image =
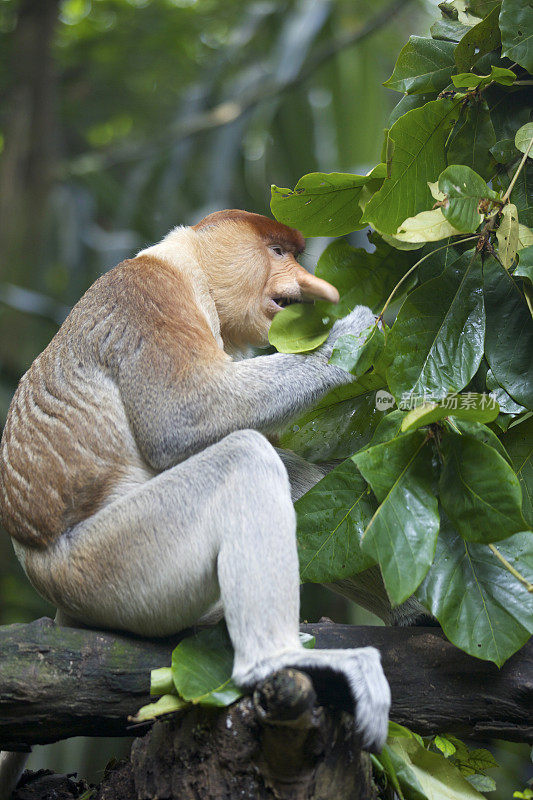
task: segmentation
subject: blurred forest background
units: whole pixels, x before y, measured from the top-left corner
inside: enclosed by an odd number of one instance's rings
[[[437,0],[0,0],[0,422],[2,426],[18,379],[52,337],[73,304],[100,274],[164,235],[173,225],[194,223],[213,210],[236,207],[269,214],[270,183],[292,187],[303,174],[313,171],[365,172],[379,161],[381,133],[399,96],[381,85],[391,73],[399,50],[411,34],[425,34],[437,14]],[[27,621],[55,611],[35,593],[15,561],[7,535],[0,530],[0,624]],[[102,740],[73,740],[37,750],[30,765],[77,771],[95,780],[111,754],[123,752],[127,744]],[[325,614],[338,621],[369,622],[369,615],[317,586],[304,591],[303,613],[310,621]],[[311,240],[302,263],[311,269],[328,240]],[[517,755],[506,756],[511,775]],[[364,231],[355,235],[360,246],[367,242]]]

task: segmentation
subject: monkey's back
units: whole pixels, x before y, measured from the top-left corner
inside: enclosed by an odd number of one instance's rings
[[[139,454],[115,382],[100,358],[102,347],[117,331],[116,313],[100,313],[97,324],[91,311],[92,293],[91,288],[71,313],[55,337],[22,378],[11,403],[0,447],[0,513],[4,526],[13,538],[22,544],[37,547],[45,547],[71,527],[92,514],[112,497],[114,488],[126,482],[139,483],[151,476]],[[104,275],[100,282],[113,280]],[[110,292],[110,308],[114,307]]]

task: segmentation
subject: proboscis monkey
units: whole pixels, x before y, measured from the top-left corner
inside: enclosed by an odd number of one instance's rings
[[[56,605],[65,621],[150,636],[173,634],[196,623],[212,622],[224,614],[235,652],[233,679],[246,689],[285,665],[312,671],[327,670],[344,675],[353,696],[356,722],[366,748],[381,748],[386,736],[390,694],[376,649],[306,650],[299,644],[299,582],[294,513],[287,468],[265,435],[307,408],[328,391],[353,380],[347,372],[327,363],[335,341],[342,333],[358,333],[376,320],[368,308],[360,306],[334,325],[326,342],[316,351],[301,355],[272,354],[237,360],[233,354],[249,345],[267,345],[271,319],[287,303],[318,299],[338,301],[337,289],[303,269],[295,260],[305,245],[301,233],[260,215],[235,210],[213,213],[193,227],[177,227],[158,243],[107,272],[86,291],[51,342],[22,378],[11,405],[1,444],[0,465],[2,519],[28,577],[40,593]],[[296,459],[285,456],[297,496],[324,473],[299,477]]]

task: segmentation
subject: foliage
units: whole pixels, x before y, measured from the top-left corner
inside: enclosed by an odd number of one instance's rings
[[[227,707],[245,694],[231,680],[233,661],[233,649],[225,624],[222,622],[211,628],[205,629],[181,641],[173,651],[171,668],[165,667],[152,670],[150,694],[159,696],[159,700],[142,707],[134,718],[133,722],[141,722],[184,709],[192,705],[198,705],[214,707]],[[313,648],[316,641],[312,635],[300,633],[300,641],[304,647]]]
[[[376,427],[371,398],[353,426],[354,401],[347,395],[342,408],[326,399],[291,426],[281,442],[318,461],[331,457],[331,451],[350,457],[296,503],[302,580],[333,582],[379,564],[391,605],[398,605],[413,593],[438,620],[450,641],[472,655],[501,665],[527,640],[533,629],[533,545],[531,503],[531,412],[533,408],[533,341],[530,238],[533,126],[528,120],[531,40],[509,28],[509,14],[520,14],[513,0],[468,6],[456,0],[443,10],[443,20],[432,27],[432,38],[412,37],[402,51],[387,85],[406,93],[385,136],[386,175],[380,185],[347,195],[350,175],[319,176],[328,193],[322,196],[316,233],[314,203],[297,201],[315,177],[303,177],[293,194],[273,188],[272,209],[279,220],[305,228],[307,234],[324,233],[322,220],[329,219],[329,235],[371,223],[376,253],[389,247],[387,262],[337,241],[329,246],[319,262],[327,261],[327,277],[340,288],[342,313],[365,301],[378,315],[377,324],[357,337],[342,337],[330,360],[356,376],[348,391],[356,399],[374,381],[372,390],[388,391],[400,410],[388,410]],[[302,306],[302,323],[295,323],[290,336],[305,332],[304,324],[306,309]],[[299,352],[315,348],[316,342],[299,338]],[[331,325],[336,311],[324,308],[323,326]],[[280,332],[291,311],[282,311],[275,323]],[[404,294],[404,299],[394,316],[390,303]],[[370,268],[362,291],[359,275]],[[410,106],[406,101],[424,94],[421,102]],[[397,268],[392,287],[389,263]],[[323,443],[328,436],[336,439],[329,449]],[[374,288],[387,285],[386,296]],[[384,315],[391,327],[381,325]]]
[[[61,0],[46,2],[3,0],[0,4],[0,273],[0,427],[20,376],[48,343],[73,304],[99,275],[178,224],[188,224],[219,208],[244,208],[268,214],[267,180],[293,186],[304,171],[331,170],[365,172],[379,157],[380,143],[374,132],[381,129],[392,106],[392,93],[369,82],[385,80],[393,65],[393,56],[408,31],[424,23],[423,0],[412,0],[406,14],[388,17],[383,11],[396,0],[268,0]],[[0,620],[5,623],[25,621],[54,612],[33,590],[16,562],[7,536],[0,532]],[[44,9],[58,17],[48,28],[41,23]],[[365,125],[360,124],[359,104],[365,111]],[[356,38],[370,24],[369,36]],[[375,14],[381,23],[372,30]],[[52,132],[42,130],[47,120]],[[308,252],[307,265],[315,261]]]
[[[278,314],[271,329],[271,341],[281,352],[306,352],[322,344],[333,322],[359,303],[367,303],[378,315],[376,324],[357,336],[344,336],[337,342],[330,360],[353,374],[354,382],[329,394],[282,433],[281,444],[312,460],[345,459],[296,502],[301,580],[326,583],[350,578],[378,563],[391,604],[397,606],[413,594],[438,619],[448,639],[471,655],[502,665],[531,635],[533,613],[532,459],[531,436],[533,423],[531,249],[531,203],[527,180],[533,132],[524,117],[530,50],[509,39],[508,14],[517,12],[512,0],[470,4],[468,15],[461,0],[444,4],[443,20],[432,27],[433,38],[412,37],[401,53],[388,85],[406,93],[385,135],[384,162],[367,175],[312,173],[301,178],[294,190],[272,187],[272,209],[277,218],[312,235],[339,236],[372,223],[371,253],[340,240],[330,243],[319,260],[315,273],[337,285],[341,295],[339,305],[292,306]],[[469,749],[457,738],[443,735],[426,740],[393,723],[381,756],[373,756],[376,779],[386,794],[404,800],[473,799],[496,787],[487,770],[498,766],[489,750]],[[184,641],[174,652],[171,675],[176,694],[190,702],[225,704],[233,699],[230,644],[217,631],[188,647]],[[502,44],[516,53],[517,64],[502,56]],[[218,642],[209,656],[209,636]]]

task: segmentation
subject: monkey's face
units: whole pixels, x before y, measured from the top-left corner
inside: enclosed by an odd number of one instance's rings
[[[332,285],[308,272],[295,260],[303,249],[305,241],[299,232],[264,216],[236,210],[213,213],[195,226],[201,235],[203,266],[209,278],[210,289],[219,315],[222,338],[227,346],[241,348],[249,345],[262,346],[268,345],[268,332],[274,316],[290,303],[311,302],[318,299],[337,303],[340,295]]]
[[[221,331],[224,341],[236,347],[242,347],[247,345],[264,346],[268,344],[268,332],[274,316],[284,308],[293,303],[312,302],[316,299],[338,302],[340,294],[332,285],[308,272],[297,262],[295,254],[285,249],[282,243],[266,242],[255,237],[254,241],[244,251],[246,257],[233,262],[228,273],[229,278],[225,302],[217,304],[221,325]],[[232,298],[231,307],[226,301],[229,294]]]
[[[324,300],[335,303],[339,302],[339,294],[336,288],[327,282],[311,274],[298,263],[293,253],[286,251],[281,244],[270,244],[268,248],[268,277],[263,291],[262,306],[263,315],[266,319],[266,330],[263,336],[264,340],[268,341],[268,329],[275,315],[284,308],[294,303],[311,302],[315,300]]]

